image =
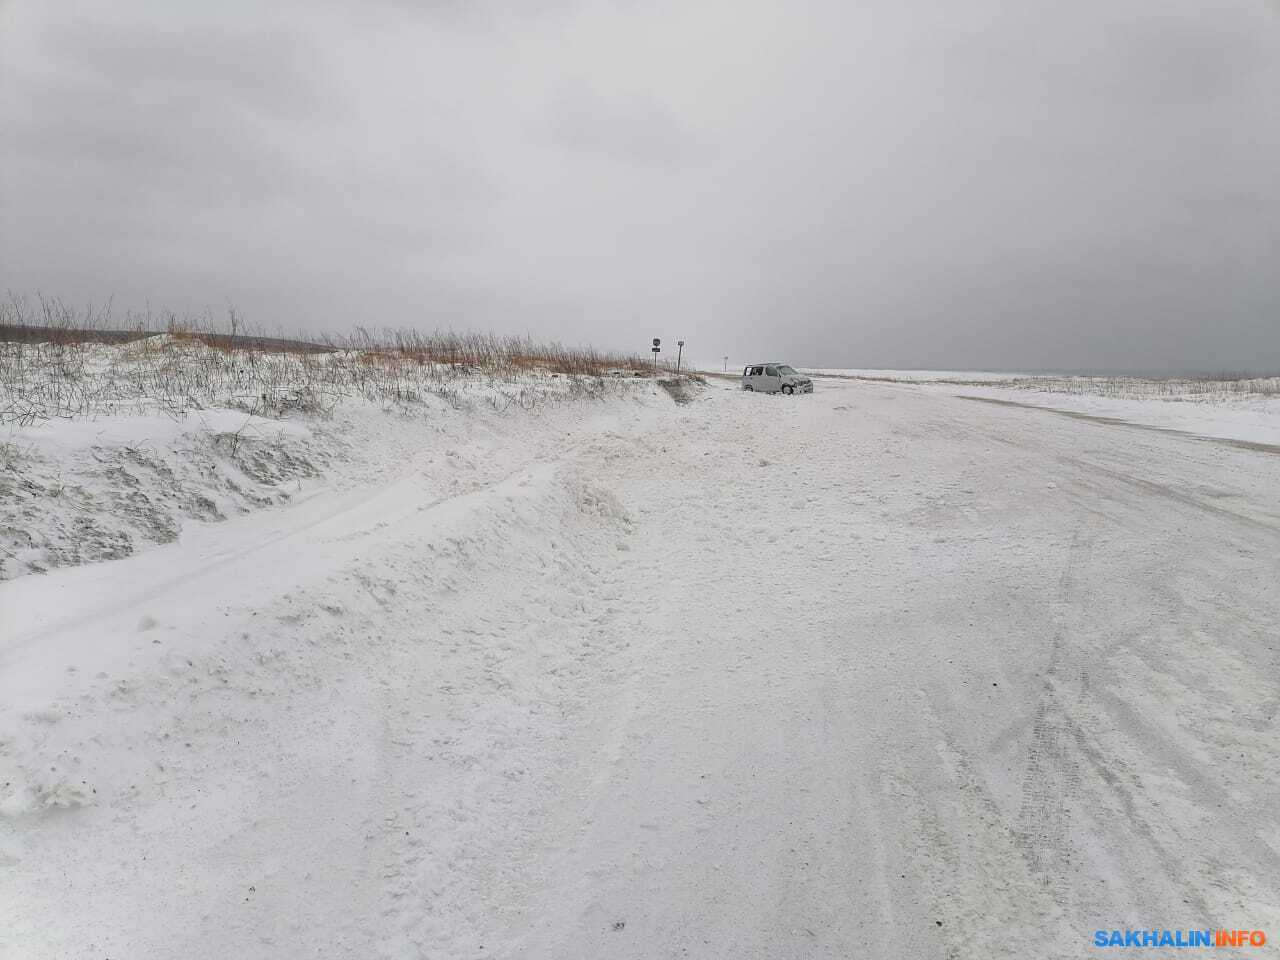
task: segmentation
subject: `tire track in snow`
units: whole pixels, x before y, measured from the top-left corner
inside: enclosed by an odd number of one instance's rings
[[[1080,602],[1078,593],[1081,570],[1090,564],[1096,534],[1091,532],[1083,536],[1078,528],[1068,549],[1066,563],[1058,584],[1054,615],[1056,621],[1049,661],[1034,719],[1021,789],[1017,833],[1033,872],[1052,889],[1056,900],[1065,907],[1070,895],[1071,840],[1069,833],[1069,804],[1078,789],[1079,773],[1066,751],[1067,714],[1063,702],[1065,685],[1080,683],[1078,639],[1068,636],[1067,614]]]

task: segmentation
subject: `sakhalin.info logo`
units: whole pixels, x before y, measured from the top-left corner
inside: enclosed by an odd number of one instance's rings
[[[1157,929],[1147,930],[1096,930],[1093,934],[1093,946],[1098,947],[1263,947],[1267,941],[1266,934],[1260,930],[1189,929],[1183,930]]]

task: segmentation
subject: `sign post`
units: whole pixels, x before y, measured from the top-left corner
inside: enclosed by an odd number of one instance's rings
[[[652,352],[654,356],[654,370],[655,376],[657,376],[658,370],[658,355],[660,352],[660,347],[661,339],[655,337],[652,341]]]
[[[681,370],[682,349],[685,343],[683,340],[678,340],[677,374],[679,374]]]

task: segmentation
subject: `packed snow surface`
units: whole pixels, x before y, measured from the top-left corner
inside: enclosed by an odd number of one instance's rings
[[[1093,417],[1198,436],[1280,447],[1280,376],[1239,377],[1185,377],[1099,376],[948,371],[867,369],[826,369],[809,371],[816,375],[909,385],[922,390],[1043,408],[1072,415]]]
[[[260,473],[224,451],[180,471],[183,451],[207,451],[196,428],[112,422],[90,436],[51,433],[4,469],[71,476],[88,499],[44,512],[28,499],[34,523],[105,522],[117,503],[89,453],[124,471],[171,524],[167,540],[130,521],[128,556],[42,562],[63,539],[39,529],[0,597],[0,956],[7,958],[805,958],[1090,957],[1094,929],[1255,927],[1280,938],[1280,655],[1280,456],[1261,450],[955,397],[942,390],[832,378],[803,398],[747,394],[720,380],[683,405],[657,390],[505,413],[439,409],[408,415],[355,404],[331,419],[262,422]],[[212,500],[218,512],[200,516],[159,495],[165,484]],[[114,457],[141,431],[152,466]],[[278,451],[311,465],[289,473]]]

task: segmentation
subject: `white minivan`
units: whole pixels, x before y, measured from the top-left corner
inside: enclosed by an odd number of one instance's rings
[[[742,389],[753,392],[790,394],[797,393],[813,393],[813,385],[811,379],[799,373],[789,365],[777,363],[765,363],[745,367],[742,376]]]

